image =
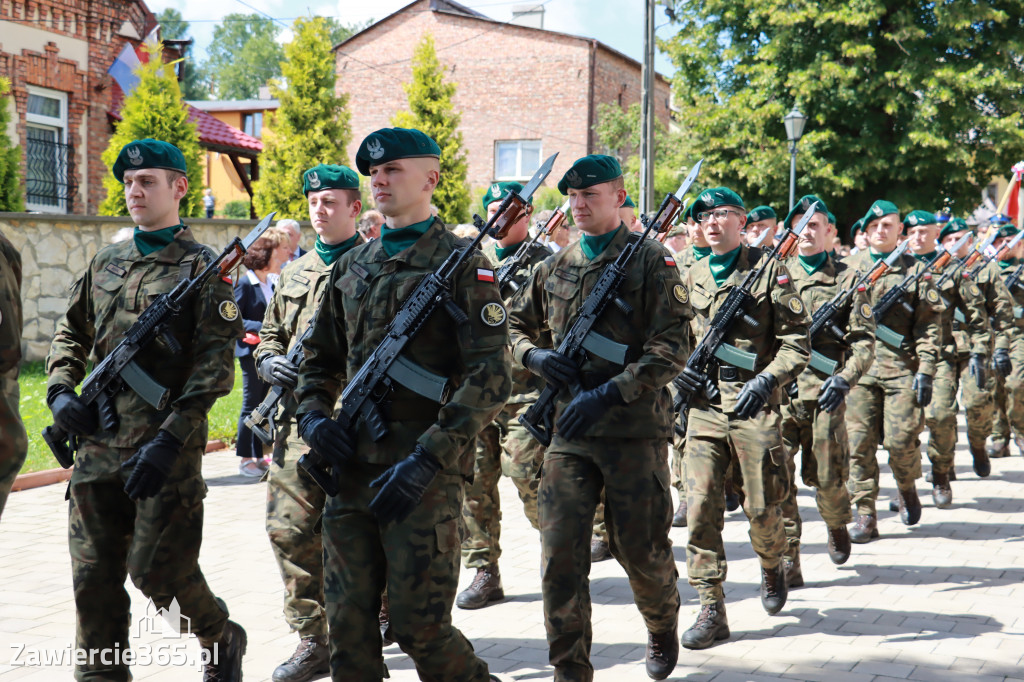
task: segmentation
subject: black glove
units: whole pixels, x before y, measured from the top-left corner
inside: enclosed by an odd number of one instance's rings
[[[288,360],[286,356],[280,355],[270,355],[263,358],[257,368],[257,373],[262,380],[272,385],[292,390],[296,387],[298,367]]]
[[[402,461],[392,466],[370,484],[370,488],[380,488],[380,491],[368,505],[380,524],[385,524],[393,521],[400,522],[407,518],[420,502],[425,491],[442,467],[435,457],[421,445],[417,444],[413,452]]]
[[[157,494],[163,486],[183,445],[176,437],[164,430],[160,430],[155,437],[121,465],[122,471],[134,468],[127,481],[124,488],[130,499],[135,500],[150,498]]]
[[[830,413],[834,412],[845,400],[851,388],[848,382],[841,376],[836,375],[828,377],[821,388],[818,400],[818,407]]]
[[[1010,357],[1009,350],[1004,348],[995,349],[993,356],[993,365],[996,371],[1004,378],[1009,376],[1012,372],[1012,363]]]
[[[533,373],[542,377],[553,386],[560,388],[568,384],[573,384],[578,381],[579,369],[570,359],[554,350],[534,348],[527,351],[523,358],[523,365]]]
[[[334,420],[327,417],[317,409],[301,415],[298,420],[298,432],[301,438],[314,450],[328,461],[336,473],[355,457],[355,444],[350,433]]]
[[[735,413],[739,419],[748,419],[753,417],[764,408],[777,384],[775,377],[767,373],[762,373],[745,383],[736,400]]]
[[[784,389],[786,393],[791,400],[796,400],[799,396],[799,390],[797,381],[792,381],[786,385]]]
[[[52,412],[55,425],[68,434],[75,436],[86,436],[94,434],[99,428],[98,414],[94,408],[81,400],[71,388],[60,385],[56,385],[48,389],[47,403]]]
[[[982,390],[985,386],[986,378],[985,360],[983,356],[977,353],[971,353],[969,357],[968,366],[968,371],[970,376],[974,377],[977,387]]]
[[[681,394],[685,394],[688,397],[696,394],[704,388],[707,378],[706,374],[701,373],[689,367],[685,367],[683,371],[672,380],[674,386]]]
[[[560,416],[557,422],[557,429],[562,438],[569,440],[573,440],[578,436],[582,435],[602,418],[609,408],[626,404],[617,386],[612,381],[607,381],[594,389],[581,392],[572,400]]]
[[[928,375],[919,373],[915,375],[912,387],[916,393],[919,406],[923,408],[929,405],[932,398],[933,382],[933,378]]]

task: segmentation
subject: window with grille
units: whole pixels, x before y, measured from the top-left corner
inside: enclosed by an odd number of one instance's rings
[[[66,93],[30,86],[26,119],[26,205],[29,210],[53,213],[66,213],[70,211],[75,188],[71,181],[70,164],[73,159],[73,152],[68,142],[68,114]]]

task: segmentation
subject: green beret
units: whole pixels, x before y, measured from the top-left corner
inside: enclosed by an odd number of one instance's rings
[[[113,166],[112,171],[117,180],[122,183],[125,170],[132,170],[154,168],[164,169],[187,173],[185,158],[180,150],[174,145],[163,141],[149,138],[129,142],[121,149]]]
[[[998,237],[1012,237],[1020,233],[1016,226],[1012,223],[1004,223],[999,227],[998,232]]]
[[[784,220],[783,227],[789,229],[795,216],[807,213],[813,203],[817,202],[816,212],[820,212],[830,215],[827,206],[824,201],[814,195],[805,195],[799,199]]]
[[[621,207],[622,208],[631,208],[635,209],[636,206],[632,199],[627,195],[625,200]]]
[[[829,224],[834,225],[836,224],[836,216],[830,211],[826,211],[829,223]]]
[[[721,206],[735,206],[741,208],[745,208],[741,198],[732,190],[726,187],[716,187],[705,190],[701,193],[694,202],[692,208],[692,214],[695,219],[699,213]]]
[[[755,207],[747,216],[747,224],[768,219],[777,219],[777,214],[772,208],[766,205]]]
[[[359,189],[359,179],[356,173],[348,167],[341,165],[320,164],[308,170],[303,175],[303,193],[308,196],[311,191],[317,191],[329,189]]]
[[[938,237],[940,241],[950,234],[954,234],[958,232],[970,230],[970,228],[964,219],[958,218],[949,219],[948,213],[947,215],[947,220],[943,225]]]
[[[356,154],[356,167],[362,175],[368,176],[370,166],[380,164],[399,159],[429,157],[440,158],[440,148],[434,140],[421,131],[415,129],[395,128],[384,128],[369,134],[361,143]]]
[[[853,225],[850,230],[850,238],[853,239],[857,232],[862,230],[864,225],[864,219],[862,218],[856,221]]]
[[[518,182],[494,182],[489,188],[482,198],[483,208],[486,210],[489,205],[494,202],[500,202],[513,192],[521,194],[525,186]],[[532,205],[532,196],[528,203]]]
[[[933,225],[939,224],[936,217],[932,212],[921,210],[914,210],[909,213],[903,221],[906,227],[911,227]]]
[[[576,189],[581,189],[617,179],[623,175],[619,162],[612,156],[596,154],[583,157],[575,161],[557,184],[557,188],[563,195],[567,195],[569,188]]]
[[[865,227],[873,220],[881,218],[887,215],[895,214],[899,216],[899,209],[894,203],[884,200],[877,200],[871,206],[863,219],[864,222],[863,227]]]
[[[680,223],[686,223],[688,220],[695,219],[692,213],[692,210],[696,202],[691,200],[686,206],[681,215],[681,218],[679,219]]]

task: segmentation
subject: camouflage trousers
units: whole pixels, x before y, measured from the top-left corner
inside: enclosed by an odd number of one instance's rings
[[[763,568],[777,568],[787,547],[781,507],[790,486],[785,453],[780,434],[780,415],[776,408],[766,409],[747,421],[714,409],[689,408],[686,450],[688,543],[687,548],[687,567],[690,584],[698,591],[702,605],[724,600],[724,583],[727,573],[727,563],[722,535],[725,513],[724,484],[731,461],[734,466],[733,480],[743,501],[743,509],[750,523],[749,538]]]
[[[685,484],[686,473],[684,455],[684,443],[680,442],[670,447],[671,454],[670,478],[672,487],[676,488],[682,500],[686,495]],[[593,527],[593,537],[602,539],[606,544],[608,541],[608,534],[604,514],[604,497],[602,492],[601,500],[596,508]]]
[[[419,505],[406,520],[381,526],[368,506],[378,492],[368,485],[387,469],[381,465],[356,464],[339,479],[340,494],[328,498],[323,519],[326,611],[328,616],[332,679],[336,682],[380,681],[385,674],[378,618],[382,591],[387,586],[392,631],[396,642],[412,660],[421,679],[448,682],[485,682],[489,675],[487,664],[474,654],[471,644],[452,624],[451,613],[458,585],[463,477],[453,472],[441,472],[427,488]]]
[[[993,399],[993,420],[991,430],[991,440],[999,445],[1009,443],[1011,435],[1024,435],[1024,338],[1013,340],[1011,349],[1012,373],[1004,379],[1000,376],[995,376],[995,387]]]
[[[585,438],[567,442],[556,434],[545,454],[540,485],[540,520],[542,544],[542,591],[550,663],[555,669],[555,681],[589,682],[595,673],[589,658],[592,642],[590,581],[590,541],[594,512],[604,489],[606,522],[611,553],[624,568],[638,608],[649,631],[662,634],[677,624],[680,599],[676,583],[678,576],[668,535],[672,515],[666,445],[664,440]]]
[[[200,569],[198,561],[203,529],[203,502],[207,488],[201,476],[169,483],[154,497],[133,503],[123,491],[126,475],[82,481],[75,469],[69,487],[69,520],[68,531],[77,619],[76,647],[82,649],[129,648],[130,600],[123,583],[129,574],[135,586],[159,608],[167,608],[175,598],[202,646],[211,646],[221,639],[228,614],[219,606]],[[75,679],[126,682],[132,678],[127,666],[105,665],[97,658],[91,663],[75,667]],[[87,444],[79,453],[79,459],[89,456]]]
[[[782,439],[786,450],[790,484],[788,495],[782,506],[789,557],[798,553],[802,531],[802,523],[797,502],[796,467],[796,453],[801,452],[800,476],[804,484],[815,489],[815,501],[820,515],[828,528],[844,526],[851,522],[850,497],[845,484],[849,476],[850,457],[845,418],[845,403],[831,413],[819,409],[816,400],[797,400],[782,406]]]
[[[0,518],[15,479],[24,463],[27,456],[28,443],[25,428],[21,419],[19,409],[19,387],[17,381],[17,371],[12,371],[0,376]]]
[[[323,549],[320,522],[327,495],[297,464],[299,458],[310,449],[297,435],[290,435],[276,442],[273,462],[267,476],[266,528],[285,588],[284,613],[288,625],[302,637],[327,635],[327,624],[324,597]]]
[[[991,430],[993,404],[991,391],[995,389],[995,382],[990,369],[987,373],[986,386],[979,389],[975,378],[968,373],[968,355],[962,355],[954,359],[944,358],[937,363],[934,380],[932,401],[925,409],[925,423],[929,430],[927,454],[934,471],[947,474],[953,467],[957,433],[956,419],[959,409],[957,394],[959,389],[967,412],[968,440],[971,449],[983,449],[986,437]]]
[[[462,513],[468,534],[462,544],[462,555],[466,568],[481,568],[497,563],[501,553],[500,545],[501,515],[498,481],[501,473],[511,478],[517,489],[527,518],[533,527],[539,529],[537,505],[538,474],[543,457],[544,449],[517,420],[518,414],[526,408],[526,404],[506,405],[492,424],[487,425],[477,436],[473,482],[466,486],[465,499]]]
[[[912,386],[913,376],[908,375],[881,380],[867,376],[850,391],[847,400],[847,429],[849,437],[851,458],[848,488],[859,515],[875,515],[880,473],[876,452],[880,442],[889,453],[889,463],[899,489],[909,490],[921,476],[921,455],[919,437],[924,424],[924,411],[918,404],[916,394]]]

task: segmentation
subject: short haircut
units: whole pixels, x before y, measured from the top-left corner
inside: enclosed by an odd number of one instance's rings
[[[170,169],[163,169],[166,173],[168,186],[173,186],[178,178],[185,178],[187,182],[187,175],[179,171]]]
[[[301,234],[301,225],[297,220],[289,219],[282,219],[276,222],[275,228],[285,230],[297,234]]]
[[[608,182],[612,185],[613,190],[624,189],[625,185],[624,184],[624,176],[620,176]]]

